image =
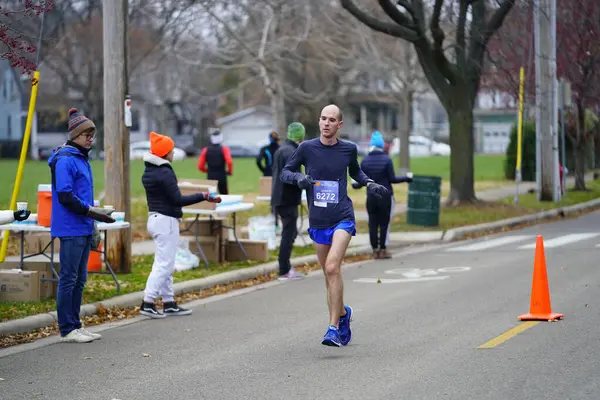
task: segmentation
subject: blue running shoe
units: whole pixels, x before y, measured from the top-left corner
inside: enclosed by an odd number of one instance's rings
[[[323,345],[337,347],[341,347],[340,336],[338,328],[332,325],[330,325],[325,335],[324,336],[322,343]]]
[[[340,341],[343,346],[349,344],[352,339],[352,334],[350,326],[350,322],[352,321],[353,315],[353,311],[352,307],[348,306],[344,306],[346,311],[346,315],[340,318],[339,323]]]

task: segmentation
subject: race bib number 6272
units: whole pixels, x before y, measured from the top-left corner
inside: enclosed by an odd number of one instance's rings
[[[314,205],[320,207],[325,207],[329,204],[335,204],[339,202],[339,183],[336,181],[316,181],[314,187]]]

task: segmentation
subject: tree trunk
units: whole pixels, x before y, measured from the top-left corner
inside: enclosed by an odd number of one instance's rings
[[[579,190],[583,191],[586,190],[585,181],[586,157],[586,143],[584,139],[585,125],[585,109],[584,104],[579,100],[576,105],[577,107],[577,119],[576,128],[577,128],[575,145],[573,146],[574,150],[575,168],[574,174],[575,180],[575,185],[574,190]]]
[[[413,123],[412,119],[413,115],[412,111],[414,92],[411,90],[406,90],[403,101],[403,111],[402,126],[399,140],[400,144],[399,161],[399,174],[404,175],[410,171],[409,137]]]
[[[474,159],[473,154],[474,150],[473,129],[473,109],[467,105],[463,105],[455,108],[447,109],[450,127],[450,144],[451,148],[450,165],[450,192],[445,204],[452,205],[457,205],[461,203],[472,203],[477,202],[474,189]]]
[[[271,95],[271,106],[274,120],[275,124],[275,130],[279,135],[280,137],[285,138],[287,134],[287,127],[285,107],[285,102],[284,93],[278,81],[273,81],[274,88]]]
[[[586,147],[584,141],[578,141],[573,150],[574,154],[575,166],[574,174],[575,180],[575,185],[574,190],[584,191],[587,190],[585,183],[586,159]]]

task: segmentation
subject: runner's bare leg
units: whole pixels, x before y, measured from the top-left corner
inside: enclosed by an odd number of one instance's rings
[[[341,264],[351,239],[351,234],[344,230],[339,229],[334,232],[331,246],[315,244],[320,265],[322,266],[325,277],[330,317],[330,325],[338,326],[340,316],[345,314],[343,299],[343,285],[341,273]]]

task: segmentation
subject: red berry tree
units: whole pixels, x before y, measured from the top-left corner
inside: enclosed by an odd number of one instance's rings
[[[23,19],[38,18],[43,13],[50,12],[54,6],[54,2],[50,0],[41,0],[37,1],[29,0],[19,0],[16,1],[0,3],[0,59],[5,59],[9,61],[12,67],[20,70],[24,73],[30,74],[36,70],[35,59],[36,45],[34,42],[36,38],[28,35],[21,31],[20,27],[23,26]]]

